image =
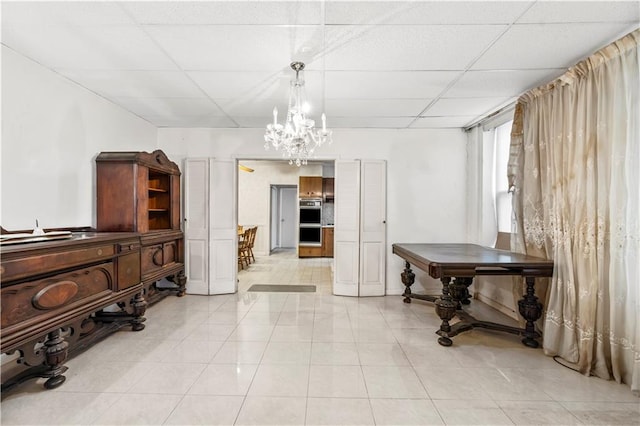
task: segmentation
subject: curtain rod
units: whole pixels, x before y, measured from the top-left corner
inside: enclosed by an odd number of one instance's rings
[[[479,126],[483,126],[492,121],[497,121],[505,115],[510,114],[512,115],[516,104],[515,100],[503,107],[478,120],[474,122],[470,125],[463,127],[463,131],[467,132],[471,131],[474,127]],[[509,121],[508,119],[504,122]]]

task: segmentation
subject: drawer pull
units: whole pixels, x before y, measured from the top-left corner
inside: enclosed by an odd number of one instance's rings
[[[72,281],[61,281],[47,286],[41,290],[32,298],[32,305],[38,309],[45,310],[52,309],[63,305],[66,303],[76,295],[78,291],[78,285]]]

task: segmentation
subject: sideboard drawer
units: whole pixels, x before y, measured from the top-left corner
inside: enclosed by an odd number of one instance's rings
[[[41,316],[52,316],[67,309],[76,302],[85,303],[109,293],[113,290],[114,282],[114,264],[109,262],[61,274],[46,278],[4,287],[1,291],[2,304],[1,325],[4,333],[5,328],[18,323]]]
[[[17,259],[11,259],[3,260],[1,274],[2,281],[5,282],[16,280],[33,275],[33,271],[38,271],[42,273],[70,268],[76,266],[112,258],[115,253],[115,248],[113,244],[102,245],[75,250],[64,251],[30,256]]]

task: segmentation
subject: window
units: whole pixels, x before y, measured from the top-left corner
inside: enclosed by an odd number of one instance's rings
[[[499,232],[511,232],[512,206],[511,194],[508,190],[507,168],[509,159],[510,139],[510,135],[512,124],[512,120],[499,126],[494,129],[494,148],[493,171],[493,192],[495,203],[497,227]]]

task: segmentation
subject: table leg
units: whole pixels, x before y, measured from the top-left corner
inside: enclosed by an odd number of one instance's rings
[[[471,303],[469,299],[470,295],[468,289],[468,288],[472,283],[473,277],[456,277],[450,285],[450,290],[452,297],[457,303],[457,308],[461,310],[461,305],[468,305]]]
[[[542,314],[542,304],[538,302],[538,299],[535,295],[535,277],[526,277],[526,294],[518,301],[519,311],[522,316],[526,320],[525,331],[524,333],[525,337],[521,342],[528,347],[536,348],[540,345],[536,339],[539,335],[535,330],[534,322],[540,318]]]
[[[453,301],[451,296],[449,287],[451,279],[450,277],[441,277],[442,286],[442,297],[435,301],[435,309],[437,314],[442,320],[440,329],[435,333],[439,335],[438,343],[443,346],[452,346],[452,341],[449,337],[449,332],[451,331],[451,327],[449,321],[455,316],[457,308],[457,302]]]
[[[404,303],[411,303],[411,286],[415,281],[415,274],[412,272],[410,263],[405,261],[405,268],[401,275],[401,280],[405,286],[405,290],[403,294],[405,297],[403,300]]]

